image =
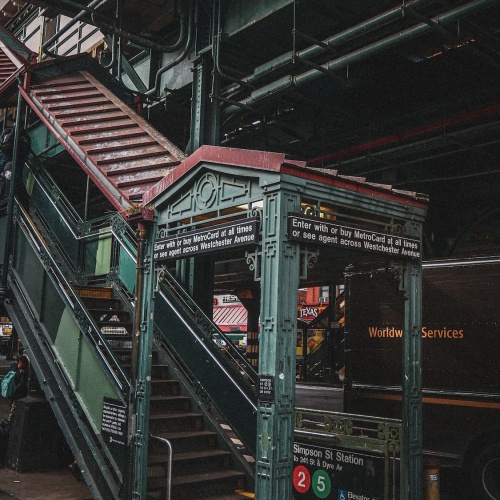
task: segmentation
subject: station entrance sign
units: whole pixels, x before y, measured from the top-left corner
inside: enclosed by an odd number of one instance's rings
[[[363,450],[356,451],[340,447],[334,448],[303,443],[296,439],[294,445],[294,463],[293,476],[294,498],[302,500],[315,500],[319,499],[340,500],[383,500],[384,494],[385,456],[375,451]]]
[[[220,250],[226,250],[230,248],[249,245],[254,245],[258,243],[258,219],[254,217],[211,226],[196,230],[181,233],[154,241],[153,258],[154,262],[159,261],[196,255],[209,253]]]
[[[288,239],[316,245],[323,245],[385,255],[390,257],[414,260],[421,260],[421,244],[420,239],[399,234],[374,231],[350,225],[341,224],[316,217],[312,217],[297,213],[289,213],[288,218]]]

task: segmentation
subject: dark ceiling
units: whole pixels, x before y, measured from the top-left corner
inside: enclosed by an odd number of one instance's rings
[[[307,161],[310,166],[336,169],[343,174],[364,176],[369,180],[429,194],[431,201],[427,226],[428,256],[445,256],[455,252],[497,253],[500,248],[500,214],[498,196],[500,185],[500,2],[492,0],[414,0],[410,1],[380,0],[369,2],[358,0],[279,0],[245,3],[214,0],[196,0],[197,37],[192,62],[203,60],[220,76],[221,86],[208,85],[209,100],[221,103],[220,142],[223,146],[284,152],[293,158]],[[170,43],[179,36],[182,7],[190,3],[171,0],[124,1],[124,27],[133,34],[158,43]],[[189,84],[152,103],[147,115],[154,125],[179,147],[189,152],[192,96]],[[70,2],[60,0],[30,2],[71,13]],[[112,20],[114,2],[109,1],[102,16]],[[137,47],[130,44],[130,55],[137,53]],[[295,51],[294,59],[283,57]],[[471,243],[476,250],[469,250],[466,244]]]

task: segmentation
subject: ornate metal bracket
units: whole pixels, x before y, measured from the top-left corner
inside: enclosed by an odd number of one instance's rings
[[[262,252],[259,247],[253,252],[245,252],[246,262],[248,264],[250,271],[254,271],[254,281],[261,281],[261,273],[262,271],[261,266]]]
[[[144,275],[149,275],[153,266],[152,265],[151,257],[149,255],[145,255],[147,256],[144,256],[143,261]]]
[[[305,247],[300,249],[300,268],[299,279],[303,280],[307,279],[307,273],[308,269],[312,269],[314,265],[317,262],[320,251],[316,249],[312,249]]]
[[[91,230],[92,227],[91,222],[85,221],[87,222],[83,222],[78,225],[78,232],[79,236],[85,236],[89,234],[90,234]]]
[[[125,233],[127,225],[126,221],[125,221],[121,215],[115,215],[110,219],[112,231],[118,235],[122,236]]]
[[[159,284],[166,280],[166,276],[165,272],[166,270],[165,266],[160,266],[162,267],[155,267],[154,271],[156,275],[156,279],[154,280],[155,286],[155,291],[158,291],[159,287]]]
[[[196,395],[200,403],[204,406],[207,411],[210,411],[211,407],[211,400],[202,385],[197,381],[196,380],[193,384],[193,388]]]
[[[111,285],[115,284],[118,285],[120,284],[119,273],[118,275],[119,268],[116,266],[112,267],[111,267],[110,271],[106,276],[106,285]]]

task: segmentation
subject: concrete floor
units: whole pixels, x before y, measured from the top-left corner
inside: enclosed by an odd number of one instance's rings
[[[0,469],[0,500],[8,499],[15,500],[92,500],[92,496],[85,482],[77,480],[72,474],[69,468],[65,467],[58,470],[39,472],[19,472],[6,467]],[[6,399],[0,396],[0,419],[7,419],[9,414],[10,402]],[[9,368],[12,362],[5,359],[5,356],[0,356],[0,373],[5,373]]]
[[[13,500],[92,500],[92,496],[84,482],[76,480],[69,470],[65,469],[45,472],[28,472],[22,473],[14,471],[8,468],[2,468],[0,471],[0,500],[10,499]]]

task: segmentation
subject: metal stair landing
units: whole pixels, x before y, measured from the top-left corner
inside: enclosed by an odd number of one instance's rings
[[[119,211],[141,204],[143,193],[159,181],[186,156],[183,153],[102,84],[87,71],[79,71],[50,78],[31,87],[28,96],[29,103],[72,156],[91,177],[97,185]]]

